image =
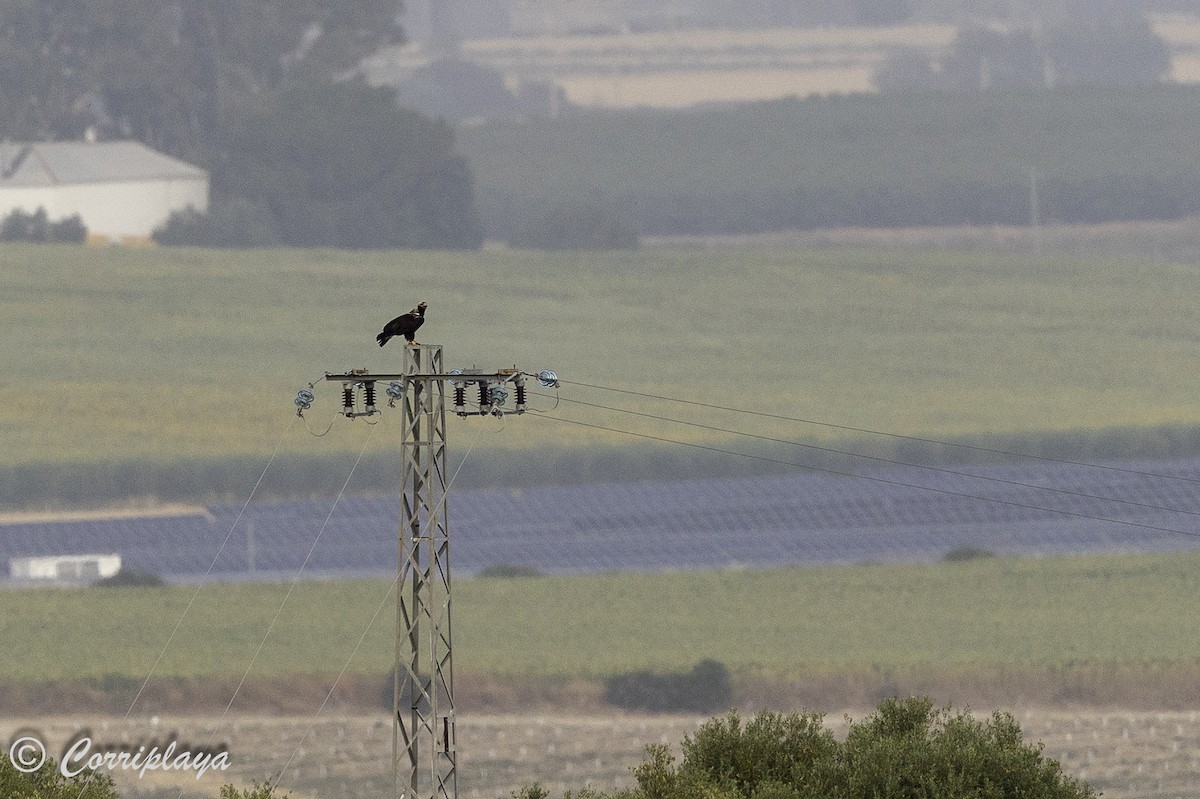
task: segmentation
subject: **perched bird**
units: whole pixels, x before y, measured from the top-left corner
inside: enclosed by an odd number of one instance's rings
[[[417,343],[414,337],[417,330],[423,324],[425,311],[427,306],[426,302],[420,302],[414,309],[393,319],[385,325],[382,332],[377,335],[377,341],[382,348],[393,336],[403,336],[411,347]]]

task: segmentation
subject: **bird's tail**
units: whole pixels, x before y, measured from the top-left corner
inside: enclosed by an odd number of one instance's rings
[[[384,346],[390,338],[386,333],[381,332],[381,333],[377,335],[377,340],[380,347]]]

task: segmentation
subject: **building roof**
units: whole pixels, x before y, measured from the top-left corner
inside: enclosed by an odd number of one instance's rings
[[[138,141],[73,142],[0,142],[0,186],[45,186],[138,180],[187,179],[207,178],[204,170],[156,151]]]

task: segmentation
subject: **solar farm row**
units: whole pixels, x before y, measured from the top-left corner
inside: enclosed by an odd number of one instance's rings
[[[517,490],[455,490],[449,509],[453,567],[458,574],[472,574],[495,564],[528,566],[549,573],[777,566],[796,564],[937,560],[956,547],[980,547],[999,554],[1026,555],[1185,549],[1200,544],[1200,458],[1165,462],[1108,464],[1108,469],[1046,462],[960,467],[976,476],[905,467],[877,468],[854,478],[806,474],[757,477],[551,487]],[[399,506],[396,498],[346,497],[334,507],[331,499],[250,504],[238,520],[239,505],[208,507],[206,515],[0,524],[0,565],[15,557],[93,553],[119,553],[127,566],[177,580],[195,580],[209,572],[215,580],[289,579],[304,563],[305,576],[395,574]]]

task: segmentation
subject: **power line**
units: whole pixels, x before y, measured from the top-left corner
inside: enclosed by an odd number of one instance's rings
[[[1018,452],[972,444],[896,433],[746,409],[664,396],[650,393],[567,380],[560,378],[559,382],[594,389],[695,406],[709,409],[733,412],[773,419],[916,442],[1049,462],[1194,483],[1200,483],[1200,478],[1154,472],[1110,465]]]
[[[123,719],[129,718],[170,646],[190,612],[213,570],[224,549],[229,542],[235,529],[258,490],[271,466],[274,462],[286,437],[296,420],[292,418],[284,429],[276,443],[271,455],[228,530],[203,576],[194,589],[185,607],[124,715]],[[82,787],[78,797],[82,797],[97,772],[93,770],[89,774]]]
[[[282,614],[287,603],[317,547],[335,511],[342,499],[371,441],[372,426],[340,490],[329,510],[303,561],[291,581],[263,636],[245,669],[227,704],[216,723],[221,724],[227,716]],[[215,726],[206,742],[206,746],[210,744],[216,731]],[[185,791],[182,787],[179,796]]]
[[[1122,504],[1154,510],[1200,516],[1200,511],[1176,508],[1072,490],[971,473],[948,468],[910,462],[762,435],[621,408],[565,398],[560,401],[582,405],[608,411],[616,412],[733,435],[795,446],[827,453],[869,460],[877,462],[997,483],[1011,486],[1045,491],[1067,495]],[[538,396],[551,397],[552,395],[533,393]]]
[[[200,592],[205,585],[223,551],[229,542],[234,531],[262,483],[268,470],[274,462],[286,437],[296,420],[292,419],[283,431],[268,461],[234,519],[203,576],[197,585],[167,640],[126,712],[124,718],[127,719],[132,712],[165,654],[196,601]]]
[[[844,477],[848,477],[964,498],[989,502],[1041,512],[1057,514],[1106,523],[1118,524],[1150,530],[1200,538],[1200,533],[1130,521],[1092,515],[1078,512],[1040,506],[1016,501],[921,485],[888,478],[859,474],[735,451],[707,445],[673,439],[554,416],[540,415],[536,418],[552,420],[610,432],[750,459],[795,467]]]

